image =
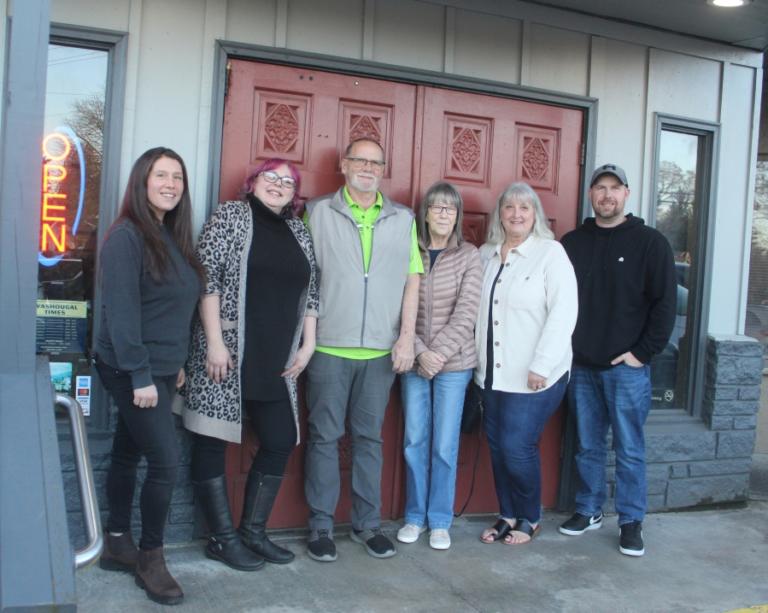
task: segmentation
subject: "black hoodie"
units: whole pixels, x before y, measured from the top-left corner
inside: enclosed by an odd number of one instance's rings
[[[665,237],[658,231],[645,225],[643,220],[628,214],[623,224],[610,228],[599,227],[593,218],[587,218],[582,226],[564,236],[562,243],[574,267],[578,283],[579,311],[577,323],[572,339],[575,365],[609,368],[612,359],[628,351],[646,365],[653,356],[663,350],[668,341],[675,322],[676,308],[676,278],[672,251]]]

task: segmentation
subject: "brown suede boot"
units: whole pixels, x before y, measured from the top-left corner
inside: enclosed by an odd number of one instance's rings
[[[104,547],[99,562],[99,566],[105,570],[128,572],[134,573],[137,562],[138,556],[138,551],[134,543],[130,532],[125,532],[119,536],[111,535],[108,531],[104,531]]]
[[[164,557],[163,547],[159,547],[149,550],[139,550],[136,571],[135,581],[137,585],[145,590],[148,597],[155,602],[166,605],[173,605],[181,603],[183,599],[182,589],[167,569]]]

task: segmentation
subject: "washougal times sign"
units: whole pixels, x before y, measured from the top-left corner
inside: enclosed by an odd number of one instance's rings
[[[40,239],[38,262],[44,266],[54,266],[64,257],[68,249],[68,240],[77,234],[84,203],[86,174],[85,159],[80,141],[72,129],[67,126],[61,126],[44,137],[42,144],[43,165],[42,174],[41,214]]]

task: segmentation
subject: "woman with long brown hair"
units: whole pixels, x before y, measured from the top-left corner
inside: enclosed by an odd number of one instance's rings
[[[171,149],[160,147],[146,151],[133,165],[118,218],[109,230],[100,251],[101,327],[94,347],[97,374],[117,405],[118,412],[106,489],[109,509],[101,568],[136,572],[136,583],[145,590],[150,599],[163,604],[178,604],[183,598],[183,592],[166,567],[163,552],[163,534],[176,477],[180,454],[171,406],[177,388],[185,382],[183,366],[188,350],[191,321],[205,274],[193,251],[191,231],[191,207],[187,174],[182,158]],[[140,495],[141,537],[137,551],[131,536],[131,511],[138,463],[143,455],[147,461],[147,471]]]

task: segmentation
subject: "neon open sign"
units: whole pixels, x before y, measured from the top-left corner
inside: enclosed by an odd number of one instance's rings
[[[39,263],[45,266],[52,266],[59,262],[67,251],[67,239],[77,234],[84,203],[86,170],[82,147],[75,133],[67,126],[60,126],[45,137],[42,144],[43,161],[41,218]],[[75,182],[69,174],[79,174],[79,181]]]

